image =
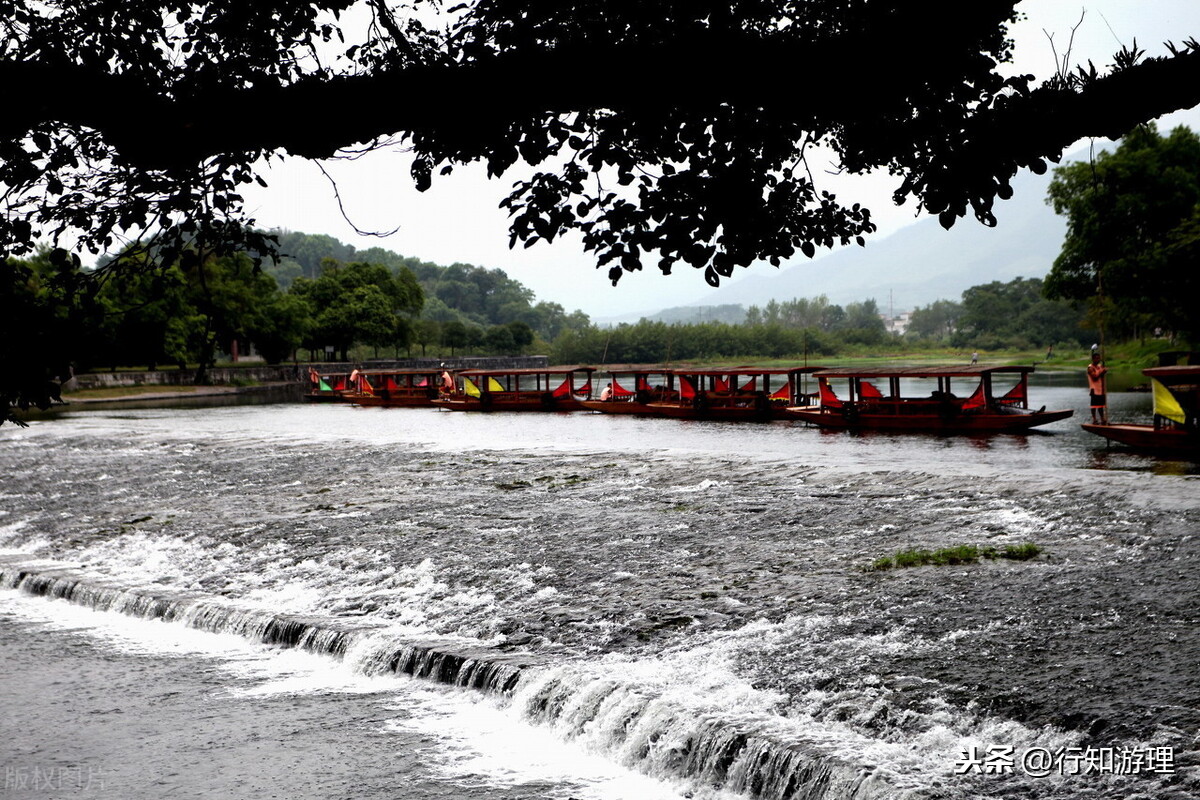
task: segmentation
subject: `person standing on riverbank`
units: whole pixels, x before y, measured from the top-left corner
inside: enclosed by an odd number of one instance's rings
[[[1108,369],[1101,363],[1099,351],[1093,350],[1092,355],[1092,363],[1087,366],[1087,375],[1090,397],[1090,406],[1093,424],[1108,424],[1107,416],[1106,387],[1105,376]]]

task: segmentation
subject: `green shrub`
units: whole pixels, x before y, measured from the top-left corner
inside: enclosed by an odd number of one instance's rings
[[[894,568],[913,567],[932,565],[937,566],[965,564],[977,562],[980,558],[989,559],[1030,560],[1042,552],[1040,547],[1031,542],[1018,545],[1007,545],[1001,550],[991,547],[980,548],[973,545],[959,545],[930,551],[926,549],[911,549],[899,552],[892,556],[885,556],[877,559],[868,567],[868,571],[880,571]]]

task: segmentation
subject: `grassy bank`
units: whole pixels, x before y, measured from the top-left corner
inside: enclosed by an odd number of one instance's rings
[[[75,400],[79,401],[90,400],[120,399],[145,395],[150,395],[167,393],[180,394],[192,394],[203,391],[212,391],[213,387],[209,386],[181,385],[164,385],[142,384],[144,385],[82,389],[71,391],[64,391],[62,396],[66,400]]]

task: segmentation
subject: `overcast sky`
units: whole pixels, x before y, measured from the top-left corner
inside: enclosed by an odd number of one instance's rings
[[[341,214],[331,185],[317,165],[297,158],[278,162],[263,174],[270,187],[247,192],[248,206],[261,227],[326,234],[360,248],[375,246],[443,265],[460,262],[501,269],[533,290],[539,299],[558,302],[569,311],[579,308],[596,318],[704,301],[707,289],[700,271],[681,264],[670,277],[649,265],[641,273],[626,274],[614,289],[576,238],[509,251],[506,215],[497,205],[508,192],[514,177],[486,181],[482,167],[459,167],[450,177],[435,177],[432,188],[422,194],[412,189],[408,155],[381,150],[357,161],[323,161],[326,170],[336,178],[343,206],[353,226]],[[1012,30],[1017,44],[1013,72],[1030,72],[1040,80],[1054,71],[1056,50],[1061,58],[1077,23],[1072,49],[1074,64],[1091,60],[1103,70],[1121,45],[1136,43],[1151,56],[1166,53],[1161,42],[1200,38],[1200,0],[1028,0],[1020,6],[1028,18]],[[835,192],[843,202],[860,202],[870,208],[880,227],[878,238],[916,220],[912,204],[896,209],[889,199],[897,181],[887,176],[818,176],[822,189]],[[356,235],[354,227],[367,231],[399,230],[384,239]],[[1196,113],[1164,120],[1169,127],[1182,122],[1195,126]],[[738,271],[733,280],[750,272],[774,269],[765,263]],[[353,109],[313,110],[309,113],[353,114]],[[977,224],[968,218],[959,224]]]

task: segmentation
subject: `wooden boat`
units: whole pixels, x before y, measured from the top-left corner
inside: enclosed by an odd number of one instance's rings
[[[768,369],[744,366],[734,368],[710,370],[675,370],[678,383],[678,399],[652,403],[657,414],[674,418],[731,421],[764,421],[786,418],[789,410],[807,405],[811,400],[803,390],[803,378],[819,368],[813,367]]]
[[[1110,440],[1136,449],[1194,456],[1200,455],[1200,365],[1157,366],[1142,371],[1149,378],[1154,402],[1152,422],[1148,424],[1102,424],[1086,423],[1081,426],[1084,430]]]
[[[346,393],[350,388],[350,373],[320,373],[310,366],[309,371],[309,388],[304,396],[307,401],[314,402],[344,402]]]
[[[671,368],[654,365],[622,365],[605,367],[604,371],[607,377],[596,381],[596,385],[603,387],[592,398],[578,401],[585,409],[610,414],[653,415],[652,402],[659,402],[678,397],[678,392],[674,387],[674,374]]]
[[[419,369],[379,370],[363,370],[352,373],[349,381],[351,388],[344,396],[348,402],[362,406],[407,407],[430,407],[439,396],[442,370],[435,368]]]
[[[910,368],[868,367],[817,370],[814,374],[818,381],[819,407],[791,409],[789,417],[829,428],[886,430],[949,433],[981,433],[1021,431],[1070,417],[1074,410],[1031,410],[1028,405],[1028,375],[1035,369],[1024,366],[993,366],[976,366]],[[993,395],[1000,382],[1015,379],[1015,383],[1000,397]],[[961,398],[952,392],[956,383],[967,383],[969,395]],[[931,391],[914,396],[911,387],[922,383]],[[846,387],[838,394],[834,386]],[[908,396],[902,395],[902,387],[910,392]]]
[[[633,396],[623,399],[618,396],[608,402],[600,401],[582,402],[583,407],[603,412],[702,420],[741,421],[762,421],[785,418],[787,409],[805,406],[813,399],[804,392],[802,377],[818,368],[765,368],[742,366],[707,370],[655,368],[630,373],[635,376]],[[662,377],[658,384],[651,383],[651,375]],[[614,377],[614,392],[618,384]]]
[[[457,373],[460,383],[455,394],[441,396],[432,403],[443,409],[459,411],[572,411],[584,409],[580,401],[592,397],[592,378],[595,368],[583,366],[502,370],[467,370]]]

